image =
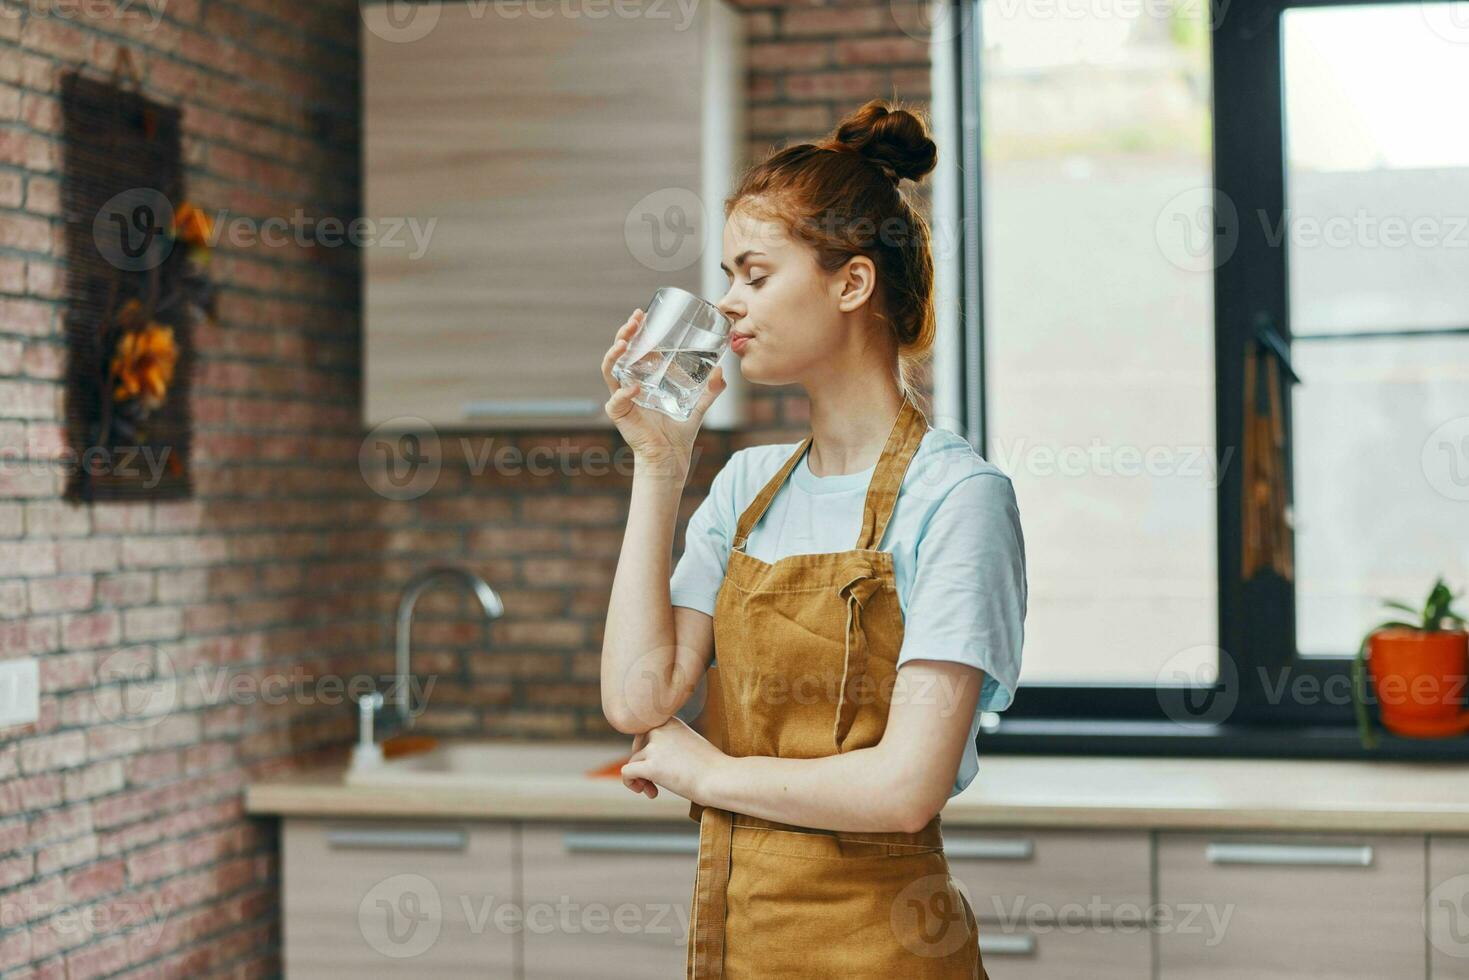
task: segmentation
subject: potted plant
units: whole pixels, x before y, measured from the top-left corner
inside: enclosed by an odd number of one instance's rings
[[[1469,668],[1469,637],[1464,616],[1452,609],[1454,595],[1440,576],[1436,581],[1421,611],[1399,601],[1384,600],[1384,605],[1419,618],[1422,622],[1386,621],[1369,631],[1359,648],[1353,667],[1353,698],[1360,738],[1364,748],[1375,748],[1378,740],[1370,725],[1366,703],[1366,673],[1370,666],[1383,726],[1396,734],[1414,737],[1440,737],[1469,732],[1469,714],[1461,704]]]

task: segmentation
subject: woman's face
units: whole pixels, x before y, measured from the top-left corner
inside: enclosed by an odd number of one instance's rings
[[[845,361],[849,349],[861,350],[864,331],[850,314],[860,311],[872,291],[872,261],[859,255],[832,274],[822,272],[810,247],[792,238],[783,224],[757,218],[737,208],[728,218],[723,232],[722,263],[729,285],[727,293],[715,304],[732,322],[735,335],[750,335],[742,349],[735,350],[743,377],[756,384],[779,385],[803,382]]]

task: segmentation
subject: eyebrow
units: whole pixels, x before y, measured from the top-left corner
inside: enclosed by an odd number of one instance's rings
[[[744,265],[748,256],[755,255],[765,255],[766,253],[756,250],[747,250],[737,256],[734,261],[736,266],[739,267]],[[721,262],[719,267],[728,274],[732,276],[733,274],[725,264]]]

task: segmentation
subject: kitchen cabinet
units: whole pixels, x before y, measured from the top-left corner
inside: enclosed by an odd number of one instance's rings
[[[513,826],[501,823],[350,820],[285,820],[282,841],[282,919],[285,973],[292,980],[335,980],[344,976],[433,978],[510,977],[516,973],[514,920],[504,914],[515,909]]]
[[[1427,868],[1425,836],[1407,834],[1261,834],[1162,833],[1157,841],[1158,899],[1169,915],[1158,927],[1159,980],[1339,980],[1425,977],[1426,952],[1422,915]]]
[[[1469,978],[1469,837],[1449,835],[946,826],[945,843],[953,875],[971,900],[989,973],[1004,980],[1237,980]],[[587,975],[587,963],[608,980],[679,976],[683,971],[697,850],[697,824],[684,820],[460,819],[286,817],[283,821],[283,931],[287,977],[496,977],[524,980],[571,980]],[[1435,918],[1425,933],[1425,908]]]
[[[1430,977],[1434,980],[1469,980],[1469,836],[1433,835],[1429,837],[1428,878],[1425,901],[1425,928],[1429,941]]]
[[[980,921],[980,949],[986,972],[995,980],[1146,980],[1150,975],[1152,962],[1151,937],[1144,923],[1108,923],[1084,927],[1073,924],[1035,922],[1004,925]]]
[[[424,4],[405,17],[399,4],[364,4],[362,33],[363,110],[364,423],[387,428],[611,428],[603,410],[608,392],[598,366],[617,328],[661,286],[676,286],[714,300],[726,291],[721,262],[724,197],[732,191],[744,144],[742,18],[725,0],[694,5],[582,11],[580,16],[545,16],[519,4]],[[705,427],[730,428],[743,423],[743,382],[730,354],[726,359],[727,389],[705,416]]]
[[[698,846],[698,826],[688,820],[682,825],[628,825],[600,823],[560,823],[524,826],[521,839],[521,869],[525,907],[524,980],[567,980],[594,972],[600,980],[638,980],[683,976]]]
[[[977,918],[1005,923],[1018,921],[1063,921],[1140,922],[1151,900],[1151,844],[1148,832],[1002,828],[988,829],[944,827],[944,840],[951,873],[968,895]]]
[[[1151,839],[1146,831],[1108,831],[1017,828],[945,828],[944,839],[952,875],[969,897],[980,927],[980,945],[988,973],[1006,980],[1134,980],[1150,975],[1152,956],[1147,914],[1151,899]]]

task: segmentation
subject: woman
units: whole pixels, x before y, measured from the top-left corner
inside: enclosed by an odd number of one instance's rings
[[[974,909],[948,872],[938,811],[974,777],[978,710],[1007,707],[1018,677],[1026,591],[1023,542],[1011,481],[955,434],[929,427],[907,378],[909,365],[927,354],[934,340],[933,267],[927,226],[901,193],[900,181],[922,179],[935,165],[935,146],[918,116],[873,100],[842,122],[829,139],[782,149],[748,172],[726,204],[722,265],[732,282],[718,305],[734,324],[742,374],[753,384],[799,384],[809,396],[811,432],[799,445],[754,446],[735,452],[688,523],[685,552],[670,580],[668,560],[695,433],[726,382],[719,367],[687,423],[638,407],[609,370],[642,320],[639,310],[620,328],[601,365],[612,396],[605,407],[636,458],[627,528],[607,616],[601,671],[603,710],[616,729],[636,736],[622,781],[651,799],[661,787],[689,800],[701,834],[686,961],[689,978],[983,978]],[[676,717],[708,671],[707,738]]]

